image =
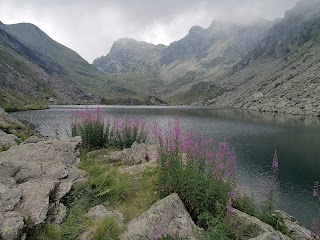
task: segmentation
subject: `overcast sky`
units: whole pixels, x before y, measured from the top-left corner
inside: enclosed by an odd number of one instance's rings
[[[279,17],[283,17],[284,11],[294,6],[297,0],[161,0],[157,1],[151,0],[36,0],[0,0],[0,21],[6,24],[28,22],[35,24],[48,34],[51,38],[76,51],[84,58],[91,63],[95,58],[108,53],[114,41],[120,38],[128,37],[157,44],[162,43],[167,45],[173,41],[179,40],[186,35],[192,26],[197,25],[208,27],[214,19],[222,18],[237,22],[247,22],[254,18],[261,17],[271,20]]]

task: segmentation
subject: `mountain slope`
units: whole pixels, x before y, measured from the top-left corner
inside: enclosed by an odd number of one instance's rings
[[[188,90],[195,83],[205,78],[210,77],[217,79],[231,73],[230,68],[249,52],[254,44],[261,40],[273,23],[265,20],[258,20],[251,25],[241,25],[222,22],[217,21],[212,23],[210,27],[206,29],[196,26],[192,27],[186,37],[167,46],[161,45],[155,45],[130,39],[121,39],[115,42],[108,54],[95,60],[93,65],[106,73],[116,75],[136,73],[145,74],[149,75],[148,82],[158,81],[156,94],[166,98],[177,95]]]
[[[320,55],[320,0],[305,0],[297,3],[296,6],[286,12],[283,18],[270,22],[261,20],[249,25],[240,25],[221,22],[213,22],[209,28],[205,29],[197,26],[191,28],[188,35],[182,39],[158,50],[157,54],[152,58],[145,57],[154,70],[150,71],[153,77],[158,78],[161,83],[155,92],[164,100],[172,104],[195,104],[234,107],[256,110],[320,116]],[[106,72],[122,77],[124,71],[128,76],[133,70],[128,66],[135,64],[134,72],[145,73],[139,67],[137,59],[143,59],[145,52],[139,52],[139,58],[133,50],[126,62],[122,62],[122,72],[113,72],[112,68],[103,68],[111,62],[109,55],[101,58],[93,65]],[[116,47],[112,53],[112,64],[118,64],[120,52],[122,56],[126,56],[127,52],[126,46]],[[153,81],[151,76],[148,81]]]
[[[110,103],[115,104],[119,103],[124,104],[134,102],[139,102],[144,103],[147,99],[148,93],[142,94],[138,94],[132,90],[131,85],[119,78],[115,77],[110,77],[89,64],[74,51],[56,42],[34,25],[26,23],[7,25],[0,23],[0,95],[0,105],[6,109],[25,108],[38,108],[50,103],[71,104],[77,104]]]
[[[292,9],[287,11],[284,18],[273,27],[265,38],[260,41],[257,45],[244,59],[234,66],[235,74],[229,78],[222,80],[216,88],[225,90],[221,96],[208,100],[213,103],[220,106],[230,106],[262,111],[268,111],[298,114],[304,114],[320,116],[320,35],[320,1],[310,0],[308,1],[300,2]]]

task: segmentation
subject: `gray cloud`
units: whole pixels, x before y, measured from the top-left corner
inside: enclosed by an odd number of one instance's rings
[[[83,57],[91,63],[97,57],[107,54],[114,41],[120,38],[127,37],[154,43],[161,43],[168,44],[185,36],[193,25],[208,27],[213,19],[222,19],[234,22],[248,22],[254,18],[261,17],[268,19],[272,19],[283,16],[285,10],[291,8],[298,0],[291,0],[218,0],[163,0],[159,1],[145,0],[59,0],[52,1],[36,0],[0,0],[0,11],[1,21],[7,24],[22,22],[31,22],[39,27],[55,40],[78,52]]]

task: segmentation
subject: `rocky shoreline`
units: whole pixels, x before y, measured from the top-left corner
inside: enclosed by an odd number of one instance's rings
[[[3,240],[26,239],[28,230],[39,227],[50,220],[58,224],[62,222],[67,211],[65,206],[61,203],[61,199],[68,194],[73,184],[78,181],[85,180],[85,173],[75,166],[79,160],[77,148],[81,141],[79,137],[67,140],[54,140],[46,141],[32,136],[29,140],[4,152],[0,153],[0,194],[1,198],[0,219],[0,235]],[[185,238],[190,239],[201,239],[197,228],[177,194],[172,194],[152,205],[150,209],[128,223],[125,231],[118,239],[151,239],[156,229],[165,229],[166,233],[175,239]],[[285,217],[285,224],[291,232],[291,238],[285,236],[272,227],[249,215],[234,209],[234,215],[239,225],[244,226],[247,231],[248,239],[292,239],[296,240],[311,239],[309,231],[303,227],[290,216],[285,213],[281,212]],[[152,148],[143,144],[135,144],[132,148],[106,156],[106,160],[111,158],[113,162],[121,162],[126,164],[118,170],[128,174],[138,174],[144,171],[147,167],[156,166],[156,154]],[[88,215],[96,219],[112,215],[117,217],[119,223],[123,225],[123,213],[110,210],[101,205],[89,210]],[[94,212],[98,212],[101,217],[96,217]]]

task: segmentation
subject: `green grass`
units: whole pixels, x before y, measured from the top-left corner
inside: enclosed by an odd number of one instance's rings
[[[126,223],[137,217],[142,213],[151,207],[151,205],[161,198],[159,194],[157,185],[158,173],[157,169],[149,168],[144,173],[137,175],[129,175],[127,176],[129,184],[129,190],[126,198],[119,202],[114,202],[111,206],[112,208],[123,212],[125,217],[124,222]]]
[[[76,183],[73,187],[69,195],[65,198],[63,202],[66,206],[68,208],[67,215],[64,221],[61,225],[54,225],[56,228],[50,228],[52,227],[50,223],[46,224],[44,228],[39,230],[35,230],[30,236],[30,239],[44,239],[51,240],[55,239],[72,240],[76,239],[85,232],[88,225],[88,221],[83,215],[92,207],[105,202],[108,201],[112,203],[122,201],[127,197],[128,191],[128,180],[126,176],[119,173],[115,168],[111,167],[107,161],[101,161],[94,158],[86,158],[84,153],[83,153],[79,167],[87,172],[87,180]],[[106,220],[105,222],[95,223],[96,232],[93,234],[99,234],[96,236],[101,236],[101,231],[105,230],[117,232],[118,231],[111,220]],[[55,236],[55,232],[58,232],[58,228],[61,239]],[[95,238],[99,240],[104,238]]]
[[[117,171],[118,165],[113,164],[105,157],[113,150],[103,149],[88,156],[84,151],[82,154],[81,161],[78,167],[87,172],[87,181],[78,182],[72,189],[71,193],[64,199],[64,204],[68,207],[67,215],[63,223],[60,225],[49,223],[45,224],[41,229],[34,230],[28,239],[41,240],[71,240],[79,238],[84,233],[91,238],[95,240],[110,239],[117,239],[117,236],[123,231],[116,223],[114,219],[110,218],[103,219],[102,221],[95,221],[84,216],[88,209],[94,206],[108,202],[107,208],[111,210],[118,210],[124,213],[124,222],[126,223],[138,216],[160,198],[157,189],[157,181],[158,173],[157,169],[149,168],[143,173],[136,175],[132,175],[122,174]]]
[[[96,221],[90,218],[86,218],[83,220],[82,227],[85,232],[86,237],[90,239],[99,240],[116,240],[118,236],[121,232],[121,229],[114,218],[106,218],[100,221]]]

